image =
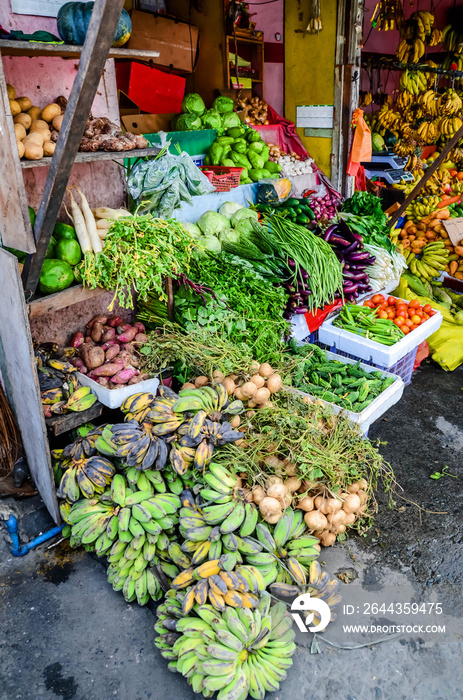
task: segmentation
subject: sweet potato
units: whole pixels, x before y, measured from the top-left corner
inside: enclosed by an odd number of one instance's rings
[[[105,342],[115,338],[116,332],[115,328],[109,327],[108,329],[104,331],[101,338],[101,342]]]
[[[108,350],[111,347],[121,347],[121,345],[117,339],[111,339],[107,341],[101,346],[104,351]]]
[[[132,365],[133,357],[132,353],[130,351],[121,349],[117,357],[119,362],[125,367]]]
[[[100,347],[94,346],[86,349],[83,353],[82,358],[88,370],[94,370],[102,365],[105,361],[105,351]]]
[[[123,324],[123,319],[119,316],[110,316],[107,320],[107,325],[111,327],[115,328],[118,326]]]
[[[137,384],[150,378],[150,375],[147,373],[141,373],[138,375],[133,376],[128,382],[128,386],[129,385]]]
[[[109,381],[107,377],[98,377],[96,380],[98,384],[106,388],[108,387]]]
[[[86,327],[88,330],[92,329],[93,325],[97,322],[101,324],[101,325],[105,325],[107,322],[107,316],[103,315],[97,315],[92,319],[88,322]]]
[[[448,209],[441,209],[443,210],[439,210],[436,214],[436,219],[446,220],[447,219],[450,217],[450,213]]]
[[[137,321],[132,325],[137,328],[138,328],[140,333],[145,333],[146,330],[144,324],[139,321]]]
[[[112,382],[115,384],[125,384],[131,379],[138,374],[138,370],[128,367],[119,371],[116,375],[112,376]]]
[[[456,261],[452,261],[450,264],[449,268],[451,276],[452,274],[453,276],[458,269],[458,262]]]
[[[141,332],[139,334],[138,332],[134,339],[134,343],[138,345],[139,344],[145,343],[148,341],[148,337],[145,333]]]
[[[138,328],[134,327],[135,326],[130,326],[129,328],[122,333],[118,335],[118,339],[123,343],[131,342],[134,339],[138,332]]]
[[[123,333],[127,330],[132,327],[131,324],[119,324],[117,327],[117,334],[119,335]]]
[[[85,365],[83,360],[79,357],[74,357],[70,359],[71,364],[75,367],[83,374],[87,374],[88,371],[86,366]]]
[[[75,333],[72,339],[71,344],[72,347],[77,348],[83,344],[84,342],[84,337],[83,333],[79,331]]]
[[[94,342],[98,343],[101,342],[102,338],[104,334],[103,324],[102,324],[97,321],[93,325],[91,331],[91,336]]]
[[[99,377],[112,377],[121,371],[121,364],[112,362],[114,363],[107,363],[97,367],[88,375],[93,379]]]
[[[105,362],[108,363],[112,361],[118,354],[119,356],[120,349],[118,345],[113,345],[106,350],[105,357]]]
[[[90,335],[86,335],[84,339],[85,344],[94,345],[94,342]]]

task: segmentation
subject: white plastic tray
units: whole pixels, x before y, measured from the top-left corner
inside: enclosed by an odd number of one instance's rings
[[[392,346],[388,346],[332,325],[337,315],[323,322],[319,330],[319,341],[324,344],[384,367],[391,367],[432,334],[439,329],[443,319],[441,313],[436,311],[435,315],[430,318],[424,323]]]
[[[404,389],[404,382],[399,376],[380,370],[385,378],[393,376],[396,380],[365,408],[362,412],[358,413],[348,410],[336,404],[321,400],[326,405],[330,405],[336,414],[343,412],[348,418],[351,423],[359,425],[364,435],[366,435],[372,423],[382,416],[387,410],[401,399]],[[337,355],[327,351],[326,356],[328,360],[333,360],[338,361],[344,364],[356,364],[355,360]],[[368,373],[378,371],[377,367],[366,365],[360,362],[360,367]],[[308,393],[295,389],[300,395],[309,396],[314,400],[318,398]]]
[[[109,389],[102,386],[88,376],[78,372],[77,377],[81,385],[90,387],[93,393],[97,396],[99,401],[104,405],[110,408],[118,408],[127,397],[140,392],[156,394],[157,389],[159,385],[159,377],[154,377],[135,384],[122,386],[117,389]]]

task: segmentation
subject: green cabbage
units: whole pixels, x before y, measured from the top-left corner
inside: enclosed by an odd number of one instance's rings
[[[222,231],[230,227],[230,223],[229,219],[216,212],[208,211],[203,214],[197,222],[197,225],[205,236],[212,236],[217,235]]]
[[[247,219],[253,219],[258,220],[258,215],[256,211],[246,208],[244,208],[239,210],[234,213],[231,219],[231,223],[234,228],[236,228],[237,223],[242,220]]]
[[[202,128],[201,120],[199,116],[195,114],[180,114],[177,119],[175,124],[176,130],[181,131],[197,130]]]
[[[181,109],[183,113],[193,113],[198,115],[202,115],[206,109],[205,104],[203,100],[200,95],[195,93],[192,93],[185,96],[182,102]]]
[[[234,103],[233,99],[223,95],[215,98],[212,109],[222,114],[232,112],[234,107]]]
[[[195,238],[201,237],[202,233],[198,226],[196,224],[189,222],[182,223],[182,226]]]
[[[235,202],[226,202],[219,208],[219,213],[229,219],[231,219],[234,213],[240,209],[244,209],[244,206]]]
[[[219,239],[222,245],[224,241],[234,243],[238,243],[240,236],[239,232],[232,228],[228,228],[224,230],[219,234]]]
[[[205,235],[198,239],[198,243],[200,244],[207,250],[214,253],[220,253],[222,249],[221,244],[218,238],[213,235]]]
[[[220,130],[222,129],[221,115],[216,111],[212,109],[207,111],[202,115],[201,120],[203,128],[207,129],[211,129]]]
[[[249,238],[250,234],[252,233],[253,229],[250,217],[246,217],[236,222],[235,230],[239,237],[243,237],[244,239]]]
[[[222,125],[223,129],[226,129],[234,127],[238,127],[242,125],[242,123],[237,113],[235,112],[228,112],[223,114],[222,115]]]

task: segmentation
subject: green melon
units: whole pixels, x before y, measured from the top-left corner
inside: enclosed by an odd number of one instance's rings
[[[55,248],[55,257],[66,262],[71,266],[77,265],[81,259],[81,249],[79,243],[75,240],[63,239],[58,241]]]
[[[42,293],[55,293],[63,290],[70,286],[74,280],[74,275],[72,267],[66,261],[55,259],[45,259],[42,267],[39,280],[39,288]]]

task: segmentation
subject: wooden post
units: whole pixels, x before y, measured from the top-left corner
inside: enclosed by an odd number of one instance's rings
[[[85,126],[122,10],[124,0],[96,0],[92,13],[78,69],[71,92],[45,185],[34,228],[35,241],[37,249],[35,254],[26,259],[22,275],[27,302],[34,295],[42,266],[65,191],[73,163],[78,150]]]
[[[392,228],[405,211],[408,206],[416,197],[444,160],[448,154],[463,136],[463,125],[447,143],[436,160],[429,166],[424,175],[417,184],[397,210],[392,217],[388,220],[387,225]]]

